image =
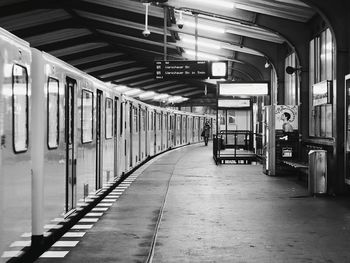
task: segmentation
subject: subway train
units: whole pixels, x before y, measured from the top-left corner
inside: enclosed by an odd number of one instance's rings
[[[78,203],[90,194],[96,194],[103,186],[135,168],[149,158],[169,149],[201,141],[201,128],[207,119],[213,125],[215,121],[213,116],[195,114],[153,106],[118,93],[111,84],[104,83],[60,60],[46,53],[30,47],[29,43],[0,28],[0,133],[1,137],[0,154],[0,246],[1,254],[15,240],[22,236],[43,236],[53,219],[59,217],[65,218],[75,211]]]

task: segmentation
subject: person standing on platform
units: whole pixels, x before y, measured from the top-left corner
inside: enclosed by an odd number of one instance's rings
[[[204,138],[205,146],[209,145],[208,144],[209,137],[210,133],[210,128],[209,121],[206,121],[205,126],[204,124],[202,135]]]

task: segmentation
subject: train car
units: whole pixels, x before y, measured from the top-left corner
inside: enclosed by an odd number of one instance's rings
[[[116,92],[111,85],[102,82],[58,59],[46,53],[30,47],[28,43],[16,37],[4,30],[0,29],[0,84],[0,193],[1,218],[0,223],[0,248],[3,252],[7,246],[24,233],[31,233],[32,241],[41,240],[44,234],[44,225],[58,217],[67,218],[85,199],[90,194],[96,194],[110,181],[128,172],[147,158],[171,148],[198,141],[198,128],[199,116],[193,117],[191,114],[152,106],[131,98],[126,97]]]
[[[175,130],[174,132],[175,136],[174,134],[175,139],[174,146],[178,146],[181,145],[181,114],[177,112],[175,114]]]
[[[168,111],[168,144],[168,148],[173,148],[175,144],[174,145],[175,139],[174,140],[175,129],[175,115],[173,111],[169,110]]]
[[[187,118],[185,114],[181,114],[180,117],[181,115],[181,145],[187,144],[186,143],[187,137],[187,122],[186,118]]]
[[[140,141],[139,151],[140,161],[144,161],[147,157],[147,121],[146,117],[147,105],[143,103],[140,103],[139,114],[140,115],[139,118],[140,126],[139,124],[140,129],[139,134],[139,143]]]
[[[156,108],[155,111],[154,125],[155,135],[155,154],[157,154],[161,152],[161,144],[162,136],[161,123],[162,119],[161,117],[162,111],[160,108]]]
[[[133,127],[132,126],[133,122],[133,118],[132,105],[130,101],[128,99],[124,98],[124,102],[125,124],[124,130],[125,148],[125,172],[127,172],[132,169],[133,164],[132,159],[133,154],[132,143],[132,131]]]
[[[199,124],[199,118],[196,114],[193,118],[193,138],[195,142],[198,142],[199,140],[200,135]]]
[[[148,106],[147,109],[147,132],[148,150],[148,154],[149,156],[153,156],[155,153],[155,139],[154,120],[154,107],[150,106]]]
[[[117,137],[118,148],[117,150],[118,154],[117,158],[118,158],[117,162],[118,166],[118,175],[121,175],[126,172],[127,168],[126,162],[127,162],[126,158],[127,152],[126,140],[125,136],[126,122],[126,114],[125,106],[126,102],[124,96],[120,96],[118,102],[118,108],[119,106],[118,115],[118,139]]]
[[[161,115],[161,151],[165,151],[168,147],[167,148],[168,137],[167,139],[168,133],[168,115],[167,111],[163,109]]]
[[[193,126],[193,115],[188,115],[187,118],[187,131],[188,139],[188,143],[192,143],[194,142],[193,137],[193,132],[192,134]]]
[[[0,134],[0,215],[0,251],[2,251],[15,239],[22,234],[31,231],[31,195],[32,191],[31,184],[31,147],[33,144],[31,136],[31,92],[30,71],[31,73],[31,51],[28,43],[0,28]]]
[[[115,122],[118,118],[117,113],[113,107],[118,107],[119,96],[110,87],[47,53],[32,49],[33,59],[32,68],[33,84],[37,89],[32,91],[33,101],[33,123],[37,120],[37,125],[33,125],[32,130],[36,135],[35,144],[37,156],[33,161],[33,165],[43,168],[35,177],[42,181],[37,184],[42,184],[43,192],[33,203],[34,213],[37,217],[33,226],[33,231],[43,234],[43,222],[48,222],[53,218],[59,216],[65,217],[75,210],[86,196],[99,190],[109,181],[120,175],[115,169],[119,166],[118,159],[115,158],[116,142]]]
[[[133,167],[137,165],[140,161],[140,112],[140,106],[139,102],[130,99],[131,122],[131,149],[132,153],[131,158],[131,166]]]

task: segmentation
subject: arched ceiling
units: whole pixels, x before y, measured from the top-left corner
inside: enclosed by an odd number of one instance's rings
[[[264,67],[268,55],[264,49],[259,49],[263,42],[268,47],[285,47],[285,39],[277,32],[259,27],[257,17],[267,19],[277,18],[299,24],[306,24],[316,13],[310,8],[298,0],[237,0],[233,1],[223,0],[210,1],[200,0],[170,0],[160,3],[150,2],[148,22],[151,33],[147,38],[143,36],[145,17],[145,1],[121,0],[1,0],[0,5],[0,26],[29,42],[31,46],[47,52],[102,80],[134,88],[188,98],[190,103],[207,105],[214,102],[215,94],[215,84],[211,81],[194,79],[190,80],[154,80],[154,60],[164,60],[165,55],[170,60],[196,59],[192,54],[196,49],[195,40],[197,35],[197,51],[229,61],[229,78],[239,80],[268,80],[270,76],[270,69]],[[176,23],[180,21],[180,11],[185,25],[180,29]],[[166,30],[164,30],[164,16],[166,12]],[[197,56],[199,60],[206,60],[206,57]],[[153,96],[147,98],[147,102],[152,102]],[[208,92],[204,94],[205,85]],[[198,26],[195,30],[196,20]],[[166,31],[166,42],[164,35]]]

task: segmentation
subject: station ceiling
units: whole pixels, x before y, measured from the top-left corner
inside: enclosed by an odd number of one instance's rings
[[[154,80],[154,60],[172,60],[195,59],[196,42],[197,38],[197,59],[202,60],[220,59],[229,61],[229,79],[243,81],[266,80],[270,79],[270,69],[265,67],[267,56],[259,49],[259,45],[263,42],[275,45],[286,45],[286,40],[278,32],[259,27],[256,21],[260,18],[278,17],[283,20],[306,24],[314,15],[315,11],[298,0],[185,0],[171,0],[158,2],[125,0],[0,0],[0,26],[27,41],[34,47],[49,53],[103,81],[157,93],[188,98],[188,103],[199,105],[209,105],[215,101],[215,81],[194,79],[180,80]],[[148,28],[151,33],[146,38],[142,33],[145,28],[145,16],[146,2],[150,2],[148,18]],[[152,102],[152,97],[144,100]],[[183,27],[177,25],[180,20]]]

